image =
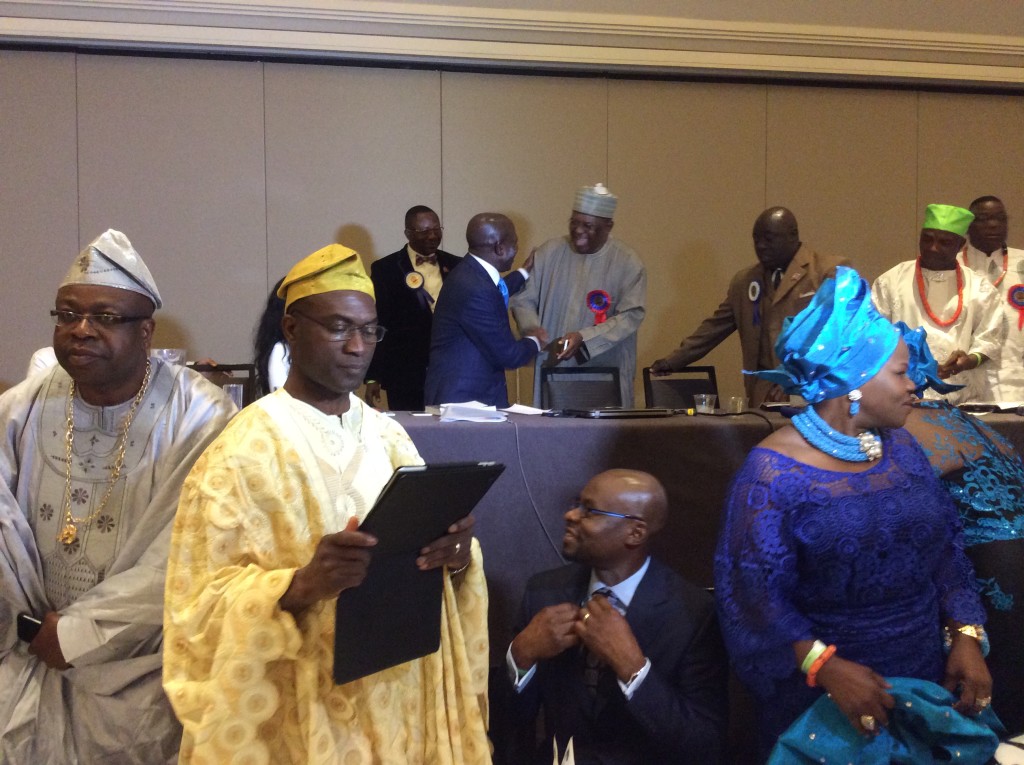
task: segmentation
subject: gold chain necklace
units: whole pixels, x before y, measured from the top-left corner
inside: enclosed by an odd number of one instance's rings
[[[133,401],[129,411],[125,417],[124,422],[117,446],[117,454],[106,489],[97,509],[82,519],[74,517],[71,511],[71,491],[74,432],[74,404],[75,380],[71,379],[66,407],[66,482],[63,512],[64,523],[58,534],[58,540],[67,547],[77,540],[79,524],[87,526],[104,510],[121,472],[126,454],[128,432],[134,419],[138,406],[147,390],[151,372],[151,363],[148,359],[145,374],[140,388]]]

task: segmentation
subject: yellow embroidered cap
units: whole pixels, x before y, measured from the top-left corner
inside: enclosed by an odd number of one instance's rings
[[[298,262],[287,274],[277,291],[278,297],[284,299],[286,310],[295,300],[331,291],[348,290],[363,292],[375,299],[373,285],[363,266],[360,256],[355,251],[335,242],[309,255]]]

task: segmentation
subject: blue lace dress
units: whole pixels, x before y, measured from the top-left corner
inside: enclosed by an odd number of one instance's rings
[[[982,623],[986,618],[975,587],[973,570],[964,552],[960,520],[947,492],[939,484],[925,455],[909,433],[902,429],[883,432],[883,458],[863,473],[840,473],[817,469],[765,448],[753,449],[733,481],[715,560],[716,595],[723,633],[738,676],[758,699],[762,746],[768,746],[822,693],[807,686],[795,662],[792,645],[795,641],[815,638],[837,645],[839,656],[869,666],[882,675],[911,677],[940,682],[945,672],[940,623],[948,616],[965,623]]]
[[[977,573],[977,583],[989,616],[987,625],[992,647],[988,662],[994,680],[993,707],[1012,733],[1024,731],[1024,464],[1011,445],[981,420],[939,401],[926,401],[917,405],[906,426],[925,450],[934,471],[956,504],[964,529],[965,545]]]

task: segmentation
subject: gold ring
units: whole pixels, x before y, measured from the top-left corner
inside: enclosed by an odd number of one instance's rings
[[[863,728],[868,731],[873,732],[876,728],[876,721],[874,717],[870,715],[862,715],[860,718],[860,722]]]
[[[583,621],[585,621],[590,618],[591,614],[589,611],[586,611],[583,616]]]
[[[975,704],[978,708],[983,709],[987,708],[991,703],[992,699],[989,695],[989,697],[977,698]]]
[[[454,551],[456,555],[460,553],[461,547],[461,542],[457,542],[454,547]]]

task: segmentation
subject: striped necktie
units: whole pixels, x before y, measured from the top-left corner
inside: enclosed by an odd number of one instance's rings
[[[590,695],[596,696],[602,674],[607,668],[596,655],[588,650],[584,650],[584,683]],[[595,596],[604,596],[608,601],[620,614],[625,615],[626,607],[610,588],[603,587],[594,591],[587,602]]]

